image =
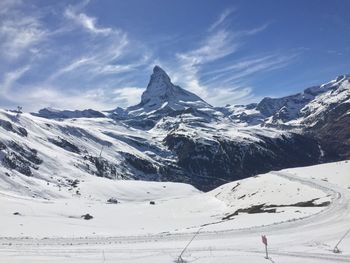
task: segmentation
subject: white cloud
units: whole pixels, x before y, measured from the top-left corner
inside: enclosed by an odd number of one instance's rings
[[[234,52],[237,47],[237,43],[234,43],[232,34],[226,30],[221,30],[209,35],[202,44],[198,48],[193,50],[186,53],[178,53],[177,55],[178,59],[183,61],[186,64],[196,66],[194,65],[199,65],[204,63],[213,61],[220,58],[224,57]]]
[[[120,88],[115,90],[113,93],[115,96],[114,100],[116,103],[116,105],[125,106],[125,105],[129,106],[131,105],[135,105],[140,102],[140,99],[142,94],[145,90],[144,88],[134,87],[123,87],[125,88]]]
[[[19,94],[16,92],[8,92],[7,97],[10,100],[14,101],[24,107],[25,111],[36,111],[45,107],[50,107],[58,109],[81,110],[91,108],[97,110],[108,110],[113,109],[119,106],[122,107],[126,107],[131,105],[135,105],[140,102],[140,97],[145,88],[133,87],[125,87],[112,90],[109,88],[101,88],[91,89],[84,92],[80,92],[77,90],[69,91],[64,91],[54,86],[47,85],[47,86],[26,87],[28,92]],[[35,100],[35,106],[33,103]]]
[[[24,2],[3,0],[0,5],[9,12],[1,12],[0,36],[3,41],[0,44],[0,59],[7,57],[19,62],[8,67],[8,72],[1,75],[2,83],[0,90],[0,95],[16,103],[20,103],[27,108],[37,109],[49,106],[57,108],[80,109],[88,108],[105,109],[137,104],[144,89],[139,87],[138,76],[144,77],[144,70],[152,66],[150,62],[154,60],[151,44],[130,39],[128,33],[118,28],[102,26],[96,17],[88,15],[84,10],[89,1],[85,1],[73,6],[63,7],[58,13],[63,14],[58,24],[53,25],[45,24],[45,11],[38,13],[33,9],[24,8]],[[208,29],[208,35],[194,48],[185,52],[177,52],[173,60],[163,61],[160,57],[157,63],[168,68],[173,81],[190,90],[214,105],[250,102],[253,98],[251,86],[243,82],[237,84],[237,79],[245,78],[257,72],[271,70],[285,66],[289,63],[288,57],[269,55],[237,60],[233,60],[231,55],[236,54],[243,43],[242,39],[256,34],[266,29],[268,24],[245,31],[231,31],[226,27],[228,18],[235,10],[227,8]],[[21,86],[17,83],[30,68],[31,72],[36,70],[34,80],[26,84],[21,80]],[[56,39],[65,40],[66,35],[74,39],[67,45],[64,41],[62,46],[55,43]],[[38,56],[46,62],[52,58],[50,65],[41,65]],[[38,79],[38,71],[44,66],[45,73]],[[43,52],[44,47],[50,49],[48,53]],[[17,70],[12,70],[17,66]]]
[[[225,21],[228,16],[232,14],[235,10],[236,9],[230,8],[229,9],[225,9],[220,15],[216,21],[209,27],[209,31],[212,31],[218,27]]]
[[[9,72],[4,75],[4,79],[2,83],[0,85],[0,94],[5,97],[8,97],[8,94],[15,83],[21,78],[23,74],[29,70],[30,68],[29,66],[25,66],[14,71]]]
[[[244,30],[240,32],[241,35],[250,36],[257,34],[263,31],[269,27],[270,23],[265,23],[261,25],[261,26],[247,30]]]
[[[128,61],[130,63],[120,63],[119,60],[128,56],[131,52],[130,42],[127,33],[121,29],[106,27],[101,27],[97,26],[97,18],[89,16],[79,10],[83,9],[87,5],[88,1],[82,3],[78,6],[70,6],[66,8],[64,13],[66,18],[73,21],[78,25],[84,28],[86,32],[94,34],[94,39],[87,38],[85,43],[83,43],[84,47],[81,54],[75,57],[68,59],[65,65],[62,66],[48,78],[48,81],[59,79],[62,75],[68,74],[80,76],[83,72],[89,80],[104,75],[111,75],[131,71],[141,64],[145,63],[145,55],[141,55],[142,59]],[[138,54],[138,52],[133,53]]]
[[[108,35],[112,33],[113,32],[112,28],[108,27],[101,27],[97,26],[97,19],[94,17],[88,16],[87,14],[83,13],[79,13],[75,11],[73,7],[68,7],[65,11],[65,16],[70,19],[74,21],[77,24],[81,26],[86,30],[91,33],[96,34]]]
[[[185,53],[179,53],[176,55],[177,59],[177,63],[175,73],[173,74],[174,80],[180,83],[185,88],[187,88],[201,97],[207,99],[210,93],[207,87],[201,85],[199,78],[199,71],[202,65],[215,61],[219,59],[227,56],[235,52],[237,48],[237,44],[233,42],[233,36],[228,31],[224,30],[220,30],[216,32],[209,35],[198,48],[189,51]]]
[[[0,35],[2,42],[0,42],[0,60],[4,61],[5,56],[12,59],[16,58],[19,62],[8,67],[8,72],[0,74],[0,100],[7,100],[24,105],[28,109],[32,108],[36,110],[42,107],[50,106],[58,108],[80,108],[91,107],[99,109],[114,108],[117,102],[124,106],[129,103],[133,103],[138,95],[137,88],[122,88],[119,93],[113,93],[114,88],[125,76],[120,76],[117,80],[111,81],[116,74],[130,72],[147,63],[150,57],[148,51],[135,45],[131,46],[127,33],[117,28],[102,27],[98,25],[97,18],[89,16],[81,11],[87,5],[88,1],[63,9],[64,16],[60,18],[59,27],[52,30],[52,25],[44,24],[42,18],[49,14],[42,10],[36,12],[20,1],[4,1],[0,1],[0,7],[9,11],[6,15],[1,12]],[[30,69],[39,70],[41,61],[35,60],[33,55],[42,57],[46,64],[50,56],[55,56],[43,71],[52,72],[51,75],[46,73],[42,75],[40,79],[18,85],[17,81]],[[76,37],[72,45],[55,46],[55,40],[67,36]],[[50,52],[45,58],[41,51],[43,40],[48,40]],[[79,36],[72,30],[81,29]],[[78,27],[72,28],[72,19]],[[25,62],[28,67],[20,67]],[[99,89],[93,86],[103,86]],[[88,34],[94,34],[93,38]]]
[[[212,83],[216,83],[221,79],[221,83],[232,84],[232,82],[241,80],[252,75],[256,73],[265,72],[282,68],[290,64],[297,56],[297,54],[283,55],[277,52],[272,54],[259,56],[252,58],[243,58],[236,60],[232,63],[227,66],[223,66],[218,69],[208,71],[201,75],[207,77],[207,81],[202,82],[207,85]]]
[[[246,104],[251,102],[256,99],[252,92],[252,88],[248,86],[242,86],[234,87],[230,86],[232,87],[228,87],[222,88],[224,87],[210,89],[210,97],[207,98],[208,102],[213,104],[216,105],[223,106],[227,104],[232,104],[233,102],[236,104]]]
[[[139,55],[142,57],[123,63],[118,62],[118,60],[127,56],[127,49],[129,41],[122,37],[121,39],[117,37],[97,45],[92,51],[87,53],[81,57],[71,59],[67,64],[58,69],[46,79],[49,82],[60,79],[64,75],[69,74],[78,76],[82,74],[86,74],[85,78],[91,80],[95,78],[100,78],[107,75],[117,75],[128,72],[133,71],[139,67],[147,64],[150,58],[148,55]],[[97,49],[99,51],[93,51]]]
[[[239,80],[240,79],[245,78],[252,75],[256,73],[267,72],[285,67],[290,64],[293,60],[295,58],[286,56],[282,56],[278,58],[276,58],[273,60],[267,61],[264,63],[258,63],[254,65],[239,72],[232,73],[232,77],[226,77],[223,83],[228,83]]]
[[[12,10],[5,14],[1,14],[0,35],[1,42],[0,45],[0,51],[3,56],[11,59],[15,59],[24,53],[31,50],[30,48],[39,43],[43,41],[47,36],[47,32],[44,28],[37,16],[30,16],[23,13],[17,10]],[[16,20],[11,16],[16,13]]]
[[[209,28],[209,34],[197,48],[184,52],[176,54],[177,61],[168,66],[171,70],[174,82],[178,83],[183,87],[195,93],[211,104],[221,106],[225,104],[246,103],[258,100],[253,93],[253,88],[244,81],[254,73],[273,70],[284,67],[290,63],[293,59],[295,55],[285,56],[276,53],[268,55],[262,55],[251,58],[244,58],[234,59],[233,54],[237,54],[245,39],[261,32],[268,28],[269,22],[253,29],[235,31],[229,30],[225,25],[225,21],[235,10],[227,8]]]
[[[50,107],[60,109],[67,109],[74,110],[79,109],[81,110],[90,108],[98,110],[104,110],[114,108],[117,106],[112,103],[114,102],[107,100],[108,96],[101,90],[91,90],[88,92],[81,93],[75,92],[66,92],[61,90],[56,87],[50,86],[41,86],[37,87],[26,87],[27,91],[27,94],[19,93],[21,94],[16,93],[8,94],[8,98],[22,105],[26,111],[36,111],[42,108],[46,107]],[[35,104],[32,102],[35,101]]]
[[[66,73],[72,72],[73,71],[85,65],[87,65],[95,62],[93,58],[85,57],[81,57],[83,58],[79,58],[72,61],[67,65],[57,70],[52,75],[48,77],[47,81],[49,82],[56,79],[57,78]]]

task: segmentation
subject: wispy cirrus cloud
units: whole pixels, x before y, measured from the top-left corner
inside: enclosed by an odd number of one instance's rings
[[[0,44],[0,61],[5,69],[0,76],[0,102],[2,97],[22,105],[28,110],[36,110],[41,107],[49,107],[76,109],[93,108],[101,110],[132,105],[138,103],[147,83],[151,69],[156,63],[168,70],[174,82],[195,93],[214,105],[250,102],[255,99],[252,86],[246,80],[255,73],[274,70],[285,66],[294,59],[290,56],[283,56],[276,52],[246,57],[240,55],[240,51],[248,39],[267,30],[270,23],[263,24],[255,28],[235,30],[230,27],[230,18],[236,12],[233,8],[225,9],[212,24],[208,25],[203,31],[206,35],[196,36],[196,41],[187,46],[179,47],[170,40],[163,44],[158,41],[142,41],[116,25],[105,25],[103,20],[89,13],[89,0],[75,4],[58,5],[49,9],[44,9],[38,12],[28,4],[19,0],[12,1],[4,0],[0,4],[6,12],[0,11],[2,22],[0,26],[0,37],[5,40]],[[159,49],[171,49],[171,57],[164,57],[153,52]],[[48,25],[47,20],[52,19],[51,15],[56,15],[56,23]],[[178,37],[176,42],[181,44],[182,38]]]
[[[5,97],[7,97],[9,92],[10,92],[13,85],[22,77],[24,73],[28,71],[30,68],[29,66],[26,66],[22,67],[10,72],[8,72],[4,75],[2,83],[0,85],[0,94]]]
[[[232,34],[225,30],[220,30],[209,35],[197,48],[184,53],[176,53],[177,62],[176,69],[174,75],[175,78],[174,81],[178,81],[194,92],[200,96],[204,98],[208,98],[208,88],[200,84],[199,76],[199,72],[201,68],[204,64],[212,62],[227,56],[233,53],[237,50],[237,43],[235,43]]]
[[[117,28],[97,26],[97,18],[86,14],[83,10],[90,1],[86,1],[77,6],[68,6],[64,12],[66,19],[70,20],[72,19],[88,33],[95,35],[93,39],[88,36],[80,41],[87,43],[80,54],[71,58],[61,65],[60,68],[49,77],[49,80],[54,80],[64,75],[80,75],[84,72],[89,80],[96,78],[105,77],[107,75],[112,75],[116,76],[120,74],[132,71],[149,62],[150,54],[148,50],[134,41],[130,41],[127,32]],[[79,31],[79,28],[74,29]]]
[[[283,55],[278,52],[274,52],[274,53],[266,55],[261,55],[251,58],[241,58],[235,61],[235,63],[231,63],[228,65],[222,65],[220,68],[208,71],[201,75],[206,78],[204,84],[216,83],[219,81],[222,83],[234,84],[235,81],[239,81],[256,73],[266,72],[282,68],[287,66],[294,61],[297,57],[298,53],[295,52],[288,55]]]
[[[105,27],[99,26],[97,24],[97,18],[88,15],[82,12],[78,12],[81,7],[81,4],[79,7],[75,6],[77,7],[69,6],[65,11],[65,16],[70,19],[78,25],[83,27],[86,30],[91,33],[96,34],[108,35],[112,33],[113,29],[109,27]],[[88,3],[87,1],[86,4]]]
[[[254,96],[253,87],[248,83],[247,79],[256,73],[266,72],[282,68],[288,66],[298,56],[295,52],[288,55],[284,55],[279,52],[272,52],[269,54],[258,54],[253,57],[246,57],[239,54],[247,38],[253,37],[267,29],[271,23],[266,23],[254,28],[239,30],[234,30],[228,27],[225,22],[228,18],[236,10],[231,8],[223,11],[218,18],[208,29],[209,34],[202,40],[196,48],[176,54],[177,60],[167,65],[171,72],[175,82],[188,89],[200,96],[211,104],[219,106],[224,104],[247,103],[261,99]]]
[[[140,98],[143,92],[144,92],[144,88],[136,87],[122,87],[124,88],[115,89],[113,93],[115,96],[115,97],[114,101],[120,105],[135,105],[140,102]]]
[[[34,52],[31,48],[45,40],[48,34],[48,32],[41,23],[39,15],[34,12],[29,15],[26,14],[25,10],[21,9],[22,3],[21,1],[3,1],[0,6],[1,11],[0,14],[0,40],[1,38],[0,47],[0,53],[3,58],[6,58],[11,61],[26,53]]]
[[[130,43],[128,33],[118,28],[104,27],[98,24],[96,17],[86,14],[84,10],[89,1],[82,2],[74,6],[69,5],[61,9],[62,16],[57,17],[60,21],[54,29],[44,22],[45,16],[51,16],[50,9],[39,12],[30,10],[30,5],[21,1],[4,1],[0,5],[6,13],[0,12],[1,17],[0,36],[4,41],[0,43],[0,62],[7,57],[13,64],[0,78],[0,100],[5,99],[23,105],[29,111],[45,105],[60,108],[66,107],[79,109],[91,107],[102,110],[111,107],[116,107],[116,101],[124,104],[133,101],[132,97],[136,86],[131,87],[131,92],[126,92],[130,81],[126,80],[123,85],[120,93],[114,92],[120,84],[118,80],[125,79],[119,74],[131,72],[149,61],[149,52],[142,48],[137,48],[134,43]],[[38,76],[30,83],[25,85],[18,83],[21,78],[29,78],[34,75]],[[67,37],[71,38],[73,44],[66,45],[63,39]],[[45,73],[37,72],[43,70],[42,63],[49,63],[49,67],[44,68]],[[43,52],[44,44],[50,43],[48,52]],[[35,59],[36,53],[41,55],[41,59]],[[18,94],[21,89],[25,88],[26,92]],[[138,51],[129,52],[133,48]],[[57,44],[63,41],[63,45]],[[18,60],[18,65],[14,62]],[[23,63],[28,66],[23,67]],[[33,105],[33,100],[37,102]]]
[[[260,26],[253,28],[245,30],[240,31],[239,34],[243,36],[252,36],[261,32],[268,28],[268,26],[272,23],[268,22],[266,23],[265,23]]]
[[[235,12],[235,9],[233,8],[229,8],[227,9],[226,9],[222,12],[214,23],[210,26],[208,30],[211,31],[212,31],[218,27],[221,26],[224,21],[234,12]]]
[[[16,100],[25,108],[31,110],[31,104],[34,100],[37,106],[37,110],[45,107],[49,107],[61,109],[67,109],[71,110],[93,108],[91,109],[103,110],[107,108],[113,108],[116,106],[107,99],[110,94],[105,94],[103,90],[95,89],[97,90],[90,90],[86,92],[82,93],[78,91],[71,92],[67,91],[64,91],[53,86],[38,86],[34,87],[28,87],[31,91],[27,94],[16,94],[17,98]]]

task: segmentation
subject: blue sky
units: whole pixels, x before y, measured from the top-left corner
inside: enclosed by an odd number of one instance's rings
[[[295,93],[307,87],[329,81],[338,75],[350,73],[350,0],[307,0],[276,1],[268,0],[229,1],[205,0],[127,0],[56,1],[52,0],[0,0],[0,108],[7,108],[22,105],[26,111],[33,111],[45,107],[53,107],[63,109],[111,109],[119,106],[124,107],[138,103],[141,95],[147,85],[153,66],[158,64],[168,72],[174,83],[197,94],[215,106],[222,106],[226,104],[242,104],[259,101],[264,96],[276,97]]]

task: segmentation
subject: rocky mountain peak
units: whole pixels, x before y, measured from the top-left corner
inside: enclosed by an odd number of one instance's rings
[[[149,100],[158,98],[161,101],[166,99],[168,94],[168,96],[174,93],[174,86],[171,81],[169,76],[167,74],[161,67],[157,66],[155,66],[146,90],[142,95],[141,102],[145,104],[145,102],[146,104]]]
[[[196,95],[172,83],[170,78],[166,72],[159,66],[155,66],[146,90],[142,93],[141,101],[138,105],[129,107],[127,111],[133,115],[141,115],[147,113],[165,109],[166,108],[170,110],[183,110],[187,108],[195,108],[212,107]]]
[[[157,76],[159,77],[170,81],[170,79],[166,72],[159,66],[157,64],[155,67],[154,65],[153,72],[152,76],[156,77]]]

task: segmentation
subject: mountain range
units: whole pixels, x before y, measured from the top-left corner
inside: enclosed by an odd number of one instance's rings
[[[24,113],[8,110],[0,110],[0,172],[8,175],[9,180],[17,181],[19,193],[22,187],[28,187],[20,183],[27,177],[36,177],[44,183],[56,182],[62,187],[73,188],[87,176],[97,176],[112,179],[128,179],[158,181],[168,181],[189,183],[201,190],[208,191],[224,183],[252,176],[273,170],[310,165],[350,158],[350,76],[344,74],[325,84],[308,88],[297,94],[280,98],[264,98],[258,103],[220,107],[214,107],[196,95],[172,83],[170,78],[162,68],[155,66],[147,87],[142,96],[139,104],[124,109],[119,107],[113,110],[103,112],[90,109],[80,111],[58,110],[46,108],[36,113]],[[31,190],[35,196],[36,187]]]

